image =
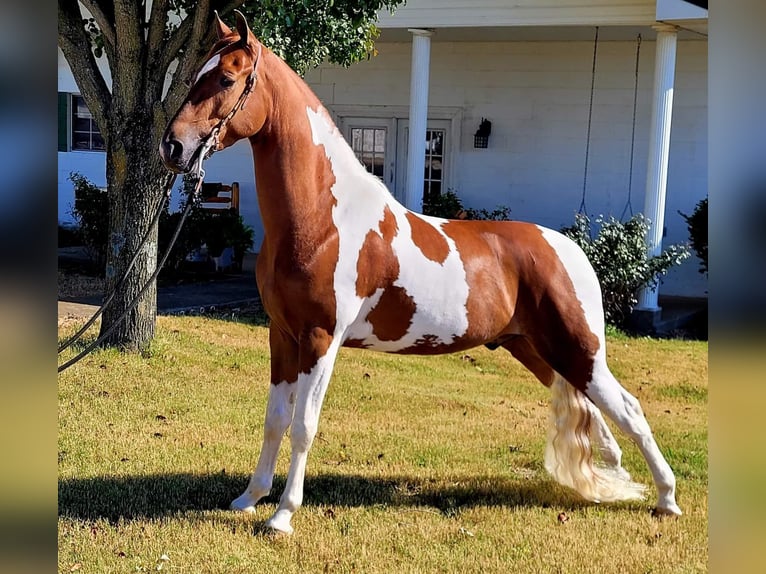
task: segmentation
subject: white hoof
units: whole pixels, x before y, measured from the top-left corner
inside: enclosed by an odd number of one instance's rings
[[[265,522],[265,527],[280,533],[288,534],[292,534],[294,530],[290,523],[290,520],[292,515],[289,511],[283,510],[278,510],[274,515]]]
[[[683,514],[680,508],[677,504],[673,503],[665,507],[655,507],[652,511],[652,515],[657,517],[664,516],[680,516]]]
[[[258,499],[256,499],[246,492],[231,502],[230,507],[233,510],[249,513],[255,512],[255,505]]]

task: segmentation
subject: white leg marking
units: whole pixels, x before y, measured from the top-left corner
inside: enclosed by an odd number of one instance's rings
[[[591,330],[598,338],[599,348],[594,359],[592,379],[587,386],[586,393],[595,405],[615,422],[619,428],[635,441],[642,453],[652,473],[658,492],[658,513],[681,515],[681,511],[675,500],[675,476],[658,447],[638,401],[624,389],[609,371],[606,361],[603,308],[600,287],[596,275],[582,250],[572,241],[562,234],[543,227],[539,227],[545,239],[557,253],[571,279]]]
[[[603,417],[602,413],[589,399],[587,403],[591,418],[590,433],[598,444],[602,459],[608,467],[624,480],[631,480],[630,474],[621,466],[622,451]]]
[[[662,454],[654,438],[637,399],[625,390],[614,377],[608,369],[603,358],[594,365],[593,380],[588,384],[587,392],[592,401],[605,413],[637,444],[649,467],[658,491],[658,502],[657,509],[659,513],[678,515],[682,513],[675,500],[676,481],[672,470]]]
[[[284,533],[292,533],[291,519],[302,503],[305,472],[308,454],[317,430],[319,417],[324,397],[328,387],[341,339],[335,338],[327,351],[308,374],[301,373],[295,384],[297,396],[291,432],[291,460],[286,485],[277,510],[271,518],[266,522],[266,526]]]
[[[230,505],[232,509],[253,513],[255,504],[270,493],[279,449],[284,435],[293,417],[295,384],[282,382],[276,385],[271,384],[266,414],[263,443],[258,462],[254,472],[245,491],[236,499]]]

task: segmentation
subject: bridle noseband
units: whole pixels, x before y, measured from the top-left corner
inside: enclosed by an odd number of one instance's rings
[[[219,136],[221,131],[231,120],[238,111],[244,108],[248,98],[256,86],[258,78],[257,73],[258,66],[260,62],[262,53],[262,45],[259,41],[258,46],[258,50],[253,68],[246,81],[244,89],[228,114],[217,123],[203,142],[198,157],[194,172],[198,179],[204,179],[204,171],[202,167],[203,161],[210,157],[217,150],[219,143]],[[217,53],[221,52],[233,44],[229,44],[220,49]],[[249,49],[245,43],[245,48]]]

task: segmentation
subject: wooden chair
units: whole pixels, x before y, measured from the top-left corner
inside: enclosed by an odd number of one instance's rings
[[[200,208],[220,213],[233,208],[239,214],[239,182],[234,182],[230,185],[226,185],[220,182],[202,183],[201,191],[202,199],[200,204]]]

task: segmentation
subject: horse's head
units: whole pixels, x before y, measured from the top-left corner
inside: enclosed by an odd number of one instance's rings
[[[177,172],[185,173],[190,171],[200,155],[211,148],[215,150],[227,147],[241,139],[255,134],[265,122],[265,112],[257,106],[248,107],[247,113],[240,111],[248,99],[252,99],[256,86],[256,73],[262,47],[250,30],[244,16],[236,10],[236,30],[232,31],[215,13],[218,39],[210,51],[192,83],[189,94],[166,129],[159,147],[160,156],[168,169]]]

